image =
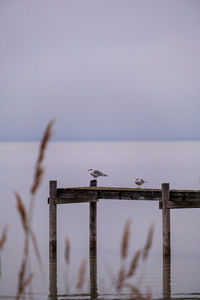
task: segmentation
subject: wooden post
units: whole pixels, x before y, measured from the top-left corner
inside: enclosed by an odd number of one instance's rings
[[[57,190],[57,181],[50,181],[50,185],[49,186],[50,190],[49,207],[49,260],[51,261],[55,261],[57,258],[57,207],[55,203],[55,201]]]
[[[163,300],[170,300],[171,298],[171,257],[169,256],[163,256]]]
[[[170,199],[169,183],[163,183],[162,186],[162,218],[163,236],[163,256],[168,256],[168,258],[171,254],[170,235],[170,210],[168,207],[168,202]]]
[[[56,299],[54,298],[57,294],[57,232],[56,234],[57,228],[57,208],[55,202],[56,195],[57,191],[57,181],[50,181],[49,184],[49,191],[50,189],[49,196],[49,285],[50,297],[54,297],[51,299]]]
[[[90,249],[96,251],[96,204],[98,203],[94,202],[90,202]],[[95,180],[91,180],[90,182],[90,186],[92,187],[96,187],[97,185],[97,181]]]
[[[97,239],[97,232],[96,234],[97,228],[97,203],[95,202],[90,202],[90,239],[89,243],[90,249],[90,289],[91,299],[93,300],[97,299],[97,249],[96,245]],[[95,180],[91,180],[90,182],[90,186],[92,187],[96,187],[97,185],[97,181]]]

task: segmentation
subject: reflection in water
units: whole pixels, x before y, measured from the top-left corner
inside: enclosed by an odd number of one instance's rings
[[[109,294],[98,295],[97,278],[97,261],[96,252],[90,251],[90,294],[83,294],[59,295],[57,292],[57,261],[49,261],[49,290],[50,294],[49,295],[48,300],[68,300],[72,299],[77,300],[96,300],[100,299],[109,300],[113,299],[118,300],[122,300],[122,299],[126,300],[131,299],[130,296],[132,295],[123,294],[119,295]],[[154,298],[151,300],[195,300],[200,299],[200,293],[191,294],[187,294],[175,295],[171,296],[171,261],[170,257],[163,257],[163,298]]]
[[[81,296],[85,298],[83,299],[97,300],[98,298],[97,285],[97,264],[96,249],[94,249],[90,251],[90,294],[84,294],[77,295],[79,294],[73,295],[59,295],[57,292],[57,261],[49,261],[49,296],[49,300],[65,299],[69,299],[71,298],[76,299],[80,299],[77,297]]]
[[[96,300],[100,299],[109,300],[113,299],[118,300],[122,300],[122,299],[126,300],[130,299],[131,295],[125,294],[119,294],[121,295],[113,294],[98,294],[97,277],[97,255],[96,242],[94,247],[90,247],[89,259],[90,263],[90,290],[89,294],[85,294],[81,293],[82,294],[59,295],[57,289],[57,260],[49,261],[49,295],[48,300],[68,300],[73,299],[80,300],[78,299]],[[200,299],[200,293],[190,294],[183,294],[179,295],[177,294],[171,295],[171,257],[163,257],[163,298],[154,298],[151,300],[180,300],[178,299],[187,300],[193,300]]]
[[[98,294],[97,289],[98,291],[97,284],[97,262],[96,247],[92,248],[90,248],[90,294],[84,295],[84,298],[94,300],[98,299]],[[53,261],[49,260],[49,300],[56,300],[61,298],[64,299],[64,298],[69,299],[69,297],[73,297],[73,295],[58,295],[57,290],[57,261],[56,259]],[[78,295],[73,299],[77,299]],[[83,297],[83,294],[79,295]]]

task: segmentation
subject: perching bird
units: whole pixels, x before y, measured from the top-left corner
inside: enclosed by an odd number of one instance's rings
[[[139,188],[145,183],[146,183],[148,182],[141,178],[136,178],[135,180],[135,184],[138,185],[138,189]]]
[[[105,174],[102,172],[98,170],[96,170],[92,168],[88,170],[91,176],[94,176],[92,177],[96,178],[100,176],[107,176],[109,175]]]

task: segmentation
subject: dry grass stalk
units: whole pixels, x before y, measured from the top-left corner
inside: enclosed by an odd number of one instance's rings
[[[69,238],[66,238],[65,251],[65,260],[68,265],[70,261],[70,242]]]
[[[118,291],[121,290],[124,284],[125,276],[125,267],[123,264],[120,269],[118,274],[118,278],[116,288]]]
[[[41,257],[38,245],[37,240],[34,233],[30,227],[30,234],[31,238],[35,253],[40,269],[40,270],[42,274],[46,273],[44,272],[44,268],[43,266]]]
[[[128,288],[129,289],[131,293],[131,298],[129,299],[136,300],[151,300],[152,298],[151,292],[148,291],[144,297],[138,288],[138,287],[133,284],[132,285],[129,281],[133,278],[138,267],[139,261],[142,255],[143,261],[147,258],[150,249],[152,245],[152,242],[154,230],[154,225],[151,226],[148,233],[146,242],[143,250],[138,250],[134,255],[129,266],[129,268],[126,268],[126,260],[128,255],[128,251],[130,235],[130,224],[131,224],[130,220],[128,220],[125,225],[122,237],[121,250],[121,265],[120,269],[118,273],[117,280],[114,280],[114,286],[117,292],[118,292],[124,288]]]
[[[30,282],[28,279],[31,276],[29,276],[25,279],[27,268],[28,263],[29,245],[29,229],[28,225],[25,220],[27,219],[27,215],[24,207],[21,198],[18,193],[15,193],[15,194],[17,201],[17,208],[21,218],[23,227],[25,232],[25,236],[24,247],[23,257],[20,270],[19,272],[18,279],[17,295],[16,298],[17,300],[21,298],[21,296],[25,289],[27,285],[27,281]]]
[[[27,215],[25,207],[22,200],[20,196],[17,192],[15,192],[15,196],[17,201],[17,209],[21,218],[22,224],[23,227],[25,232],[27,231]]]
[[[152,294],[151,290],[148,290],[146,296],[146,300],[151,300],[152,298]]]
[[[132,261],[131,259],[131,263],[129,269],[129,270],[126,276],[127,278],[132,277],[135,273],[136,270],[138,266],[139,259],[141,255],[141,250],[138,250],[133,257]]]
[[[30,283],[33,277],[33,274],[32,273],[28,275],[26,279],[25,280],[25,275],[26,271],[27,263],[26,259],[23,259],[21,267],[19,274],[18,281],[18,290],[16,298],[17,300],[20,299],[21,296],[25,289]]]
[[[29,209],[29,213],[28,215],[21,199],[20,195],[16,191],[15,195],[17,202],[17,209],[21,218],[23,227],[25,232],[24,250],[23,254],[23,258],[21,264],[21,266],[18,277],[18,287],[16,299],[20,299],[22,296],[22,294],[27,286],[30,286],[33,276],[32,272],[27,277],[26,275],[28,266],[29,256],[29,242],[31,238],[36,256],[38,262],[41,270],[43,270],[42,266],[42,262],[37,242],[36,238],[32,229],[31,228],[31,223],[33,211],[34,197],[36,192],[39,187],[42,180],[42,176],[44,171],[41,165],[44,158],[44,155],[47,144],[52,134],[51,130],[54,122],[52,119],[47,126],[42,139],[40,146],[38,158],[35,167],[35,171],[33,183],[31,187],[31,197]]]
[[[127,283],[126,282],[125,287],[129,288],[129,289],[131,293],[131,298],[130,298],[131,300],[135,299],[140,300],[146,300],[146,297],[143,297],[140,291],[136,286],[132,284]]]
[[[1,252],[6,241],[8,229],[8,224],[4,226],[1,236],[0,241],[0,250]]]
[[[143,260],[146,260],[148,256],[149,251],[152,245],[154,230],[155,225],[153,224],[152,224],[149,229],[147,237],[146,243],[143,250],[143,254],[142,256]]]
[[[127,220],[126,224],[125,224],[123,233],[122,237],[121,246],[121,258],[124,259],[127,257],[129,243],[130,231],[131,220]]]
[[[44,154],[49,140],[52,135],[52,127],[54,123],[54,120],[51,120],[47,126],[46,128],[40,144],[40,147],[37,161],[35,167],[35,171],[33,183],[31,189],[31,193],[33,196],[36,192],[36,191],[41,183],[42,179],[42,174],[43,176],[44,171],[43,167],[41,165],[44,158]]]
[[[85,282],[86,268],[87,262],[85,258],[83,258],[81,262],[80,268],[79,270],[78,279],[76,287],[77,289],[81,290]]]
[[[69,272],[70,256],[70,241],[68,237],[67,236],[65,243],[65,259],[66,263],[65,278],[66,276],[65,281],[65,289],[67,294],[71,293],[70,292],[70,287],[69,276]]]

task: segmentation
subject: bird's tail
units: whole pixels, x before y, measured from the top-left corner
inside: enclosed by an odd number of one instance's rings
[[[102,175],[108,177],[108,175],[106,174],[104,174]]]

